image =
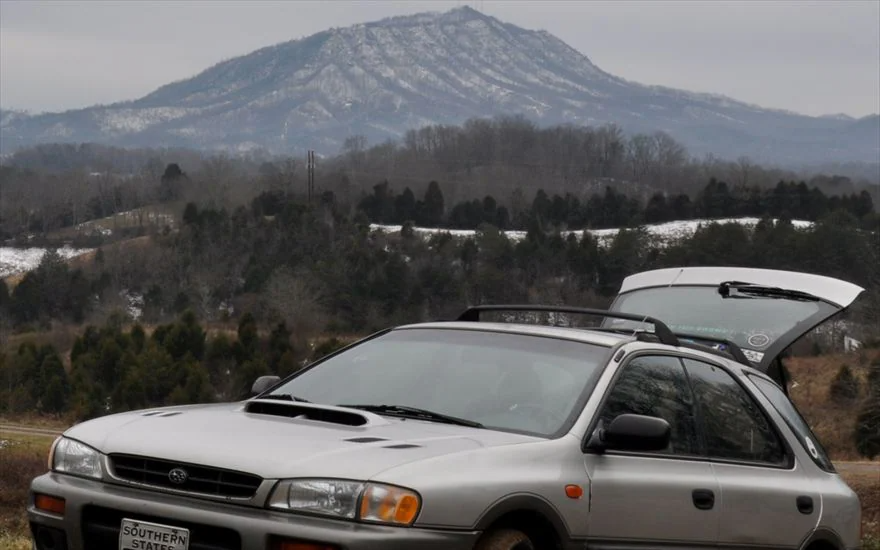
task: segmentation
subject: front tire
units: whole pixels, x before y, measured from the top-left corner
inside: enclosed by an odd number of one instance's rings
[[[473,550],[536,550],[534,545],[529,537],[524,533],[518,530],[512,529],[497,529],[485,534],[478,542]]]

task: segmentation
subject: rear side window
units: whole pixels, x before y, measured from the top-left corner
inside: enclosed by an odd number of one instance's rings
[[[835,472],[834,467],[826,452],[794,405],[779,386],[763,378],[755,376],[749,376],[750,380],[755,384],[764,396],[768,399],[779,414],[783,417],[790,428],[797,436],[799,441],[816,465],[828,472]]]
[[[785,448],[770,422],[758,405],[738,382],[726,371],[713,365],[699,361],[683,359],[691,381],[702,421],[707,453],[710,458],[741,462],[764,463],[777,466],[787,463]]]

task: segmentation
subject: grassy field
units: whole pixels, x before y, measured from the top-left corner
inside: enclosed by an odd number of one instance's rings
[[[149,206],[129,211],[122,212],[103,218],[84,222],[77,226],[66,227],[50,233],[46,236],[52,239],[70,239],[80,235],[97,234],[105,234],[131,228],[168,225],[173,227],[176,223],[176,217],[175,212],[165,207],[157,206]]]

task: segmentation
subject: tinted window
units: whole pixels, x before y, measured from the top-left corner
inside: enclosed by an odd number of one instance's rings
[[[750,379],[767,398],[797,436],[801,444],[818,466],[830,472],[835,471],[831,461],[804,419],[799,413],[794,405],[778,385],[757,376],[750,377]]]
[[[728,460],[780,464],[786,463],[784,447],[767,418],[759,408],[757,404],[731,375],[722,369],[706,363],[684,359],[699,409],[708,457]]]
[[[715,287],[664,287],[658,288],[648,288],[620,295],[612,306],[614,310],[654,316],[664,321],[674,332],[727,340],[734,342],[740,347],[751,361],[758,362],[773,343],[800,323],[820,313],[827,315],[834,309],[830,305],[820,302],[785,300],[760,298],[742,299],[723,298]],[[640,328],[637,322],[608,319],[606,325],[623,328]]]
[[[560,430],[574,410],[586,387],[594,383],[609,354],[609,348],[579,342],[543,337],[484,331],[444,329],[399,329],[362,343],[303,372],[276,389],[273,393],[290,394],[321,404],[402,405],[421,408],[478,422],[488,427],[548,435]]]
[[[618,415],[629,413],[663,418],[671,425],[671,439],[669,447],[660,453],[666,454],[695,455],[699,454],[699,446],[697,437],[692,394],[682,366],[678,359],[665,356],[643,356],[635,358],[625,366],[615,383],[603,408],[601,418],[606,426]]]

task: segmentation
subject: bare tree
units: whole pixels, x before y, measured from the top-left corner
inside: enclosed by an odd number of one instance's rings
[[[326,315],[318,300],[315,289],[308,284],[304,278],[296,277],[292,271],[284,266],[275,270],[268,281],[265,295],[267,304],[276,314],[284,320],[289,328],[296,334],[302,335],[322,329],[326,322]]]

